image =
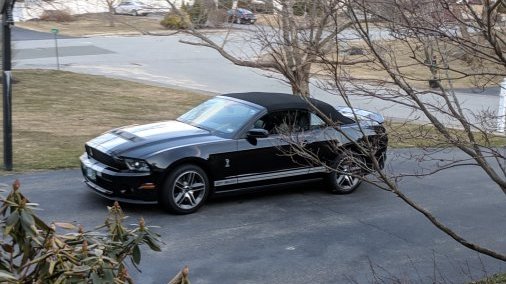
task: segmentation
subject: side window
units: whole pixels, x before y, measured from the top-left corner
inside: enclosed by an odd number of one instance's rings
[[[287,112],[281,111],[283,112],[278,112],[270,113],[264,116],[258,120],[254,123],[254,128],[262,128],[266,130],[271,134],[276,134],[281,126],[284,119],[288,116]]]
[[[305,131],[310,129],[310,115],[307,111],[299,110],[291,110],[287,111],[281,111],[268,114],[263,117],[255,122],[254,127],[266,129],[270,134],[274,134],[296,132],[300,132]]]
[[[310,113],[310,122],[309,127],[311,130],[315,129],[319,129],[327,126],[324,120],[317,115],[313,113]]]

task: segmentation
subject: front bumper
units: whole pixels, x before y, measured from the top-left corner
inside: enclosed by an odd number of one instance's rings
[[[139,203],[143,204],[148,203],[157,203],[157,187],[156,185],[157,177],[151,173],[140,173],[124,171],[120,171],[105,165],[89,157],[85,152],[80,158],[81,164],[81,168],[85,183],[96,193],[101,196],[108,199],[128,203]]]
[[[241,22],[245,23],[254,24],[256,21],[256,19],[254,18],[240,18]]]

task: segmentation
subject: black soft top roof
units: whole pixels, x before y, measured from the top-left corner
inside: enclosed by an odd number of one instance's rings
[[[313,111],[318,110],[334,121],[337,121],[344,124],[354,123],[354,121],[338,112],[334,107],[320,100],[309,98],[309,99],[289,94],[283,93],[252,92],[251,92],[245,93],[235,93],[225,94],[221,96],[229,97],[246,101],[265,107],[270,112],[291,109],[301,109]]]

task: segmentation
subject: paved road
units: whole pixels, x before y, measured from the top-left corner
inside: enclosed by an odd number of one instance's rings
[[[120,37],[122,36],[69,39],[59,40],[62,70],[102,75],[139,81],[157,85],[191,89],[213,94],[218,93],[254,91],[290,92],[289,86],[271,74],[258,70],[236,66],[226,61],[216,52],[207,48],[186,45],[179,42],[183,36],[157,36]],[[19,41],[15,43],[14,68],[56,68],[54,40],[37,40],[35,41]],[[352,99],[353,106],[380,112],[393,119],[426,121],[425,117],[407,107],[385,101],[357,96]],[[462,93],[458,95],[464,109],[470,112],[479,113],[486,110],[497,112],[498,104],[498,97],[493,95],[487,96],[471,93]],[[233,52],[239,55],[249,54],[253,52],[236,33],[229,38],[234,42]],[[345,104],[339,97],[331,95],[317,88],[312,89],[314,96],[336,105]],[[425,94],[424,99],[436,100],[436,98]],[[218,32],[214,37],[223,37]]]
[[[461,283],[506,270],[506,264],[467,250],[445,235],[433,228],[428,221],[390,194],[365,183],[353,195],[329,195],[321,184],[314,183],[291,188],[278,189],[262,193],[216,198],[195,214],[186,216],[169,215],[155,207],[127,205],[123,207],[131,219],[130,224],[142,215],[149,224],[162,226],[160,230],[164,243],[162,253],[144,252],[141,267],[143,274],[133,273],[139,283],[164,283],[185,264],[190,266],[192,283],[292,283],[374,283],[371,268],[387,283],[392,283],[394,276],[411,283]],[[506,254],[506,226],[505,195],[473,166],[451,170],[428,178],[402,180],[402,188],[413,198],[465,237]],[[19,177],[24,192],[44,209],[41,213],[46,220],[75,221],[84,224],[87,229],[98,225],[110,203],[96,196],[84,186],[78,169],[0,177],[0,182],[9,183]],[[390,151],[390,165],[397,171],[409,172],[420,169],[417,163],[406,159],[409,150]],[[456,153],[444,153],[445,158],[453,157]]]

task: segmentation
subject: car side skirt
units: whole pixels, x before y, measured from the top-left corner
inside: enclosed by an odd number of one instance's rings
[[[304,179],[292,181],[288,181],[273,183],[268,183],[260,185],[245,185],[247,184],[237,186],[227,189],[222,189],[214,191],[213,194],[220,195],[234,194],[238,194],[261,191],[262,190],[269,190],[273,188],[277,188],[287,186],[304,184],[308,184],[323,181],[323,176],[319,176],[315,177]]]
[[[280,179],[289,177],[293,177],[307,175],[317,173],[323,173],[328,172],[327,168],[323,166],[318,167],[312,167],[300,168],[289,170],[275,172],[271,173],[257,174],[251,174],[231,177],[226,179],[214,181],[214,187],[217,188],[224,186],[257,182],[269,180]]]

